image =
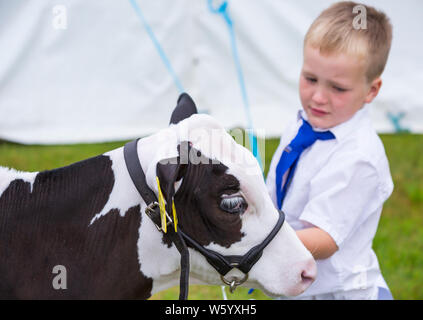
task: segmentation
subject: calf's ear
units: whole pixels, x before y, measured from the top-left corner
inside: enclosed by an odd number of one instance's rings
[[[197,111],[196,105],[190,96],[186,93],[182,93],[179,97],[177,103],[177,105],[174,110],[171,116],[170,123],[168,124],[176,124],[183,120],[189,118],[191,115],[199,113]]]
[[[188,164],[188,158],[190,146],[190,142],[183,142],[178,146],[179,156],[177,157],[163,160],[158,163],[156,169],[156,174],[160,182],[161,188],[165,198],[168,205],[170,205],[173,197],[175,193],[175,183],[183,178],[187,170]],[[168,207],[167,210],[171,210]]]

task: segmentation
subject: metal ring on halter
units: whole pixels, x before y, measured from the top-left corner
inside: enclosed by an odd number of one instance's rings
[[[238,286],[244,283],[248,278],[248,272],[247,275],[246,273],[242,279],[234,278],[233,277],[230,281],[226,279],[225,278],[222,274],[221,277],[222,282],[230,287],[230,292],[233,293],[237,287]]]

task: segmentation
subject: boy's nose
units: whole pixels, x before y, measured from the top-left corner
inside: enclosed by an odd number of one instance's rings
[[[312,101],[317,105],[322,105],[327,104],[328,101],[326,93],[323,88],[317,88],[312,97]]]

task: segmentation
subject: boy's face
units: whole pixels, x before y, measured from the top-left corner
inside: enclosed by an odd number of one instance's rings
[[[357,58],[349,56],[345,54],[337,54],[321,55],[320,51],[310,46],[306,45],[304,49],[304,61],[300,79],[300,95],[302,106],[308,117],[309,121],[313,127],[324,129],[328,129],[347,121],[359,110],[363,107],[364,104],[369,103],[375,98],[381,86],[382,82],[380,78],[375,79],[370,84],[366,79],[365,73],[366,69],[366,65]]]

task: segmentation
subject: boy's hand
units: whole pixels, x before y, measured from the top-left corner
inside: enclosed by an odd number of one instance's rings
[[[338,249],[337,245],[331,236],[326,232],[316,227],[311,228],[297,231],[297,235],[303,243],[304,245],[311,253],[316,260],[322,259],[326,259],[333,255]]]

